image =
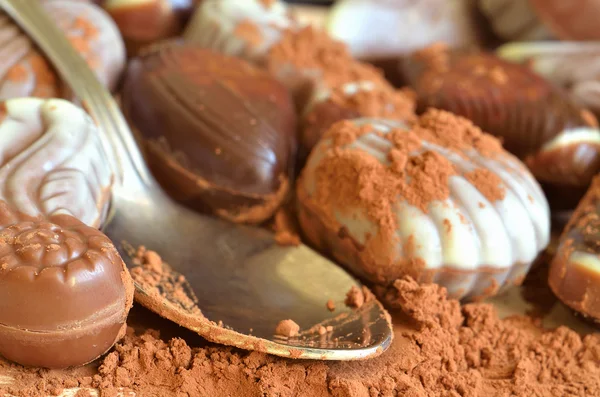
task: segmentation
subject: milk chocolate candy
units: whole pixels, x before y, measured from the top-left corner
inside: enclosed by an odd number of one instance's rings
[[[93,227],[98,227],[102,225],[110,204],[110,193],[114,176],[100,142],[98,129],[89,116],[80,108],[64,100],[54,99],[21,98],[6,101],[0,105],[0,200],[6,201],[19,212],[32,217],[68,214]]]
[[[575,104],[568,95],[523,65],[509,63],[491,54],[453,52],[442,46],[433,46],[417,53],[406,65],[411,84],[417,93],[418,111],[423,111],[430,107],[444,109],[468,118],[485,131],[502,138],[505,148],[525,161],[538,180],[547,183],[571,186],[587,186],[593,177],[600,169],[600,132],[593,117]]]
[[[126,318],[133,301],[133,283],[124,263],[110,240],[104,234],[68,215],[55,215],[48,219],[28,217],[15,211],[4,202],[0,202],[0,354],[8,359],[23,365],[51,368],[61,368],[80,365],[90,362],[104,353],[125,334]]]
[[[549,29],[559,38],[563,40],[594,41],[600,39],[600,28],[597,23],[600,18],[600,3],[595,0],[572,0],[568,1],[556,0],[528,0],[534,7],[539,17]]]
[[[397,279],[407,275],[424,282],[435,282],[447,288],[450,295],[458,298],[475,299],[493,295],[512,285],[520,283],[538,254],[548,244],[550,232],[549,208],[541,189],[523,164],[517,159],[503,150],[499,142],[475,127],[467,120],[443,111],[431,110],[409,126],[401,122],[382,119],[358,119],[339,122],[331,128],[313,150],[297,184],[299,220],[306,239],[311,245],[334,258],[353,272],[384,290]]]
[[[118,30],[109,16],[96,5],[80,1],[66,0],[47,0],[43,4],[49,15],[65,33],[70,41],[95,72],[100,81],[111,89],[115,89],[125,65],[125,55],[124,46]],[[6,14],[0,12],[0,99],[33,96],[46,98],[71,96],[50,64],[28,38]]]
[[[194,9],[201,0],[97,0],[115,21],[122,35],[130,55],[134,55],[144,46],[178,35],[182,32]]]
[[[564,303],[578,312],[600,322],[600,190],[600,176],[596,176],[593,181],[587,193],[579,204],[560,239],[558,250],[551,264],[549,274],[549,285],[558,298]]]
[[[258,0],[225,0],[213,1],[209,0],[203,2],[197,9],[185,32],[185,38],[188,42],[226,54],[257,62],[263,61],[271,46],[280,40],[283,32],[296,26],[296,23],[292,19],[285,3],[279,0],[270,1]]]
[[[296,115],[290,93],[269,75],[245,61],[187,44],[168,43],[148,50],[130,63],[126,78],[123,96],[123,108],[132,125],[144,142],[149,163],[157,178],[175,198],[195,207],[237,222],[261,223],[272,215],[285,198],[290,187],[291,168],[294,163],[296,140]]]

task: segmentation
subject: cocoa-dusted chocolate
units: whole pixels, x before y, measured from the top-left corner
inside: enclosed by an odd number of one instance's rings
[[[101,82],[111,89],[115,89],[125,65],[125,52],[123,43],[117,28],[109,16],[96,5],[80,1],[64,0],[49,0],[42,3],[49,15],[65,33],[67,37],[76,49],[94,71]],[[6,14],[0,12],[0,99],[5,99],[30,96],[50,98],[55,97],[69,97],[72,96],[41,51],[35,47],[29,39]]]
[[[415,101],[414,94],[410,89],[397,90],[385,82],[377,81],[362,80],[331,87],[324,85],[319,86],[313,91],[303,112],[301,129],[300,148],[302,154],[308,154],[327,130],[337,121],[362,117],[376,117],[407,121],[412,121],[415,116]]]
[[[139,57],[131,61],[126,77],[123,95],[123,109],[133,127],[144,140],[149,163],[157,178],[174,197],[190,205],[237,222],[259,223],[272,216],[286,196],[290,188],[291,167],[294,163],[296,140],[296,113],[289,91],[267,73],[240,59],[230,57],[192,45],[171,42],[147,50]]]
[[[188,21],[195,7],[199,4],[202,0],[94,0],[106,10],[116,23],[122,35],[130,55],[135,55],[143,46],[180,34]]]
[[[56,215],[46,219],[42,217],[34,218],[15,212],[6,202],[0,202],[0,355],[24,365],[51,368],[61,368],[79,365],[89,362],[100,356],[125,334],[127,314],[133,302],[133,283],[124,263],[109,238],[96,229],[88,226],[69,215]]]
[[[588,191],[577,207],[572,217],[561,236],[557,252],[551,264],[549,274],[549,284],[554,293],[562,302],[586,316],[600,322],[600,198],[600,175],[595,177]]]
[[[113,182],[114,174],[100,141],[98,128],[84,110],[64,100],[56,99],[20,98],[0,102],[0,199],[7,202],[20,212],[33,217],[63,214],[71,215],[92,227],[100,227],[105,219],[110,203],[110,192]]]
[[[465,119],[441,110],[429,110],[411,125],[383,119],[358,119],[335,123],[312,151],[297,185],[299,220],[307,241],[318,249],[332,256],[362,278],[384,287],[406,274],[423,281],[434,281],[446,287],[453,296],[472,299],[492,295],[504,288],[521,282],[532,262],[549,241],[550,226],[548,205],[542,191],[524,165],[517,159],[503,150],[500,143]]]
[[[271,47],[280,40],[283,33],[287,30],[296,28],[297,24],[291,17],[289,10],[285,2],[278,0],[221,0],[217,1],[204,1],[197,9],[185,32],[186,41],[229,55],[261,63]]]
[[[507,150],[521,158],[540,181],[559,185],[586,186],[600,169],[600,131],[593,116],[575,104],[566,94],[523,65],[513,64],[486,53],[466,53],[450,51],[444,45],[436,45],[417,52],[406,65],[407,74],[417,94],[418,111],[423,111],[430,107],[445,109],[468,118],[485,131],[501,138]]]

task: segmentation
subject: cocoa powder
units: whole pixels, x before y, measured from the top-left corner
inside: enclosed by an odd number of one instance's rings
[[[600,333],[582,337],[564,326],[550,332],[541,328],[538,321],[522,315],[500,320],[491,304],[478,303],[461,306],[456,300],[447,299],[443,288],[435,285],[420,285],[408,278],[396,281],[392,299],[397,309],[393,314],[395,339],[390,349],[379,358],[357,362],[330,362],[296,361],[209,344],[193,348],[181,337],[161,338],[159,331],[144,329],[137,332],[130,328],[125,338],[96,365],[67,371],[53,371],[26,369],[0,360],[1,374],[18,374],[12,386],[0,386],[0,390],[19,396],[44,396],[59,392],[66,387],[89,386],[99,389],[102,396],[114,396],[133,391],[139,396],[304,396],[335,396],[339,397],[378,396],[590,396],[600,395]]]

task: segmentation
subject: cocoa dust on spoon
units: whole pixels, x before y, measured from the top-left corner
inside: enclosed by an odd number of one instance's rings
[[[209,396],[213,395],[250,396],[383,396],[387,395],[420,396],[589,396],[600,395],[600,332],[583,337],[564,326],[552,331],[543,331],[538,320],[525,316],[514,316],[500,320],[492,304],[482,303],[460,305],[458,301],[447,298],[444,288],[431,284],[421,286],[407,277],[395,284],[396,305],[400,308],[393,313],[395,339],[390,349],[379,358],[357,362],[334,362],[296,361],[206,343],[183,330],[175,331],[165,322],[153,320],[165,333],[148,329],[146,324],[129,329],[127,335],[114,349],[95,365],[68,371],[53,371],[23,368],[0,360],[0,373],[8,374],[17,380],[10,386],[0,386],[0,390],[19,396],[43,396],[60,393],[62,388],[81,386],[97,388],[103,396],[116,396],[118,392],[134,391],[138,396]]]

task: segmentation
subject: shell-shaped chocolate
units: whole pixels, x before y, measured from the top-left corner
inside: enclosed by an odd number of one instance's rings
[[[489,22],[494,33],[501,39],[521,41],[526,40],[540,40],[552,38],[553,35],[539,18],[531,1],[527,0],[477,0],[477,5],[479,9]]]
[[[330,13],[327,28],[332,37],[347,43],[353,56],[362,59],[373,59],[397,56],[411,52],[436,42],[443,42],[453,47],[470,47],[476,45],[477,39],[474,22],[471,13],[469,2],[461,0],[429,0],[407,1],[371,0],[342,0],[335,3]]]
[[[220,0],[218,1],[204,1],[197,9],[185,32],[186,41],[232,56],[236,56],[244,59],[258,62],[262,61],[272,45],[279,41],[283,32],[295,26],[295,22],[291,19],[289,11],[285,3],[278,0],[273,1],[253,0],[240,1],[236,0]]]
[[[556,255],[550,266],[549,277],[549,285],[558,298],[567,305],[585,315],[600,322],[600,176],[596,176],[593,181],[588,191],[576,209],[560,240]]]
[[[438,47],[431,47],[420,52],[404,65],[411,83],[417,93],[418,112],[431,107],[447,110],[470,119],[483,130],[501,138],[507,150],[524,160],[538,179],[545,182],[570,185],[585,186],[600,169],[600,132],[586,116],[585,112],[572,101],[569,96],[523,65],[507,62],[491,54],[454,52]]]
[[[57,368],[85,364],[107,351],[124,332],[125,321],[133,300],[133,283],[124,263],[109,238],[99,231],[68,215],[57,215],[48,219],[27,217],[15,211],[4,202],[0,202],[0,354],[21,364]]]
[[[600,39],[600,29],[597,22],[600,18],[600,3],[595,0],[572,0],[568,1],[558,0],[529,0],[535,9],[539,17],[554,34],[561,39],[566,40],[596,40]]]
[[[102,224],[110,203],[110,191],[113,181],[113,174],[101,145],[98,129],[89,116],[81,109],[66,101],[57,99],[44,100],[34,98],[11,99],[2,104],[0,122],[0,200],[4,200],[18,211],[29,216],[49,216],[59,214],[68,214],[93,227],[98,227]]]
[[[125,65],[125,54],[123,42],[116,26],[107,14],[96,5],[72,0],[55,0],[44,2],[44,6],[51,17],[65,33],[78,52],[85,58],[100,80],[111,89],[115,88]],[[6,99],[31,96],[48,98],[70,96],[51,65],[12,20],[6,14],[0,13],[0,99]]]
[[[187,44],[169,43],[149,50],[130,63],[124,88],[123,105],[126,116],[145,141],[150,166],[159,180],[173,196],[194,206],[239,222],[260,222],[271,216],[285,197],[290,185],[289,178],[294,159],[296,143],[296,116],[293,102],[287,89],[265,72],[242,60]]]
[[[381,119],[356,119],[331,128],[356,138],[346,138],[342,135],[332,136],[331,131],[314,148],[298,183],[299,221],[310,244],[329,254],[360,276],[378,285],[388,286],[396,279],[408,274],[422,281],[434,281],[446,287],[451,295],[460,298],[471,298],[492,295],[502,288],[521,281],[538,253],[548,244],[550,228],[548,204],[539,186],[523,164],[513,156],[501,150],[492,155],[484,153],[474,147],[459,151],[421,138],[417,139],[405,123]],[[402,145],[412,141],[415,145],[401,160],[393,140]],[[403,174],[411,166],[422,167],[419,175]],[[499,193],[489,195],[490,180]],[[437,119],[443,123],[451,117],[442,113]],[[399,165],[400,173],[394,170]]]

